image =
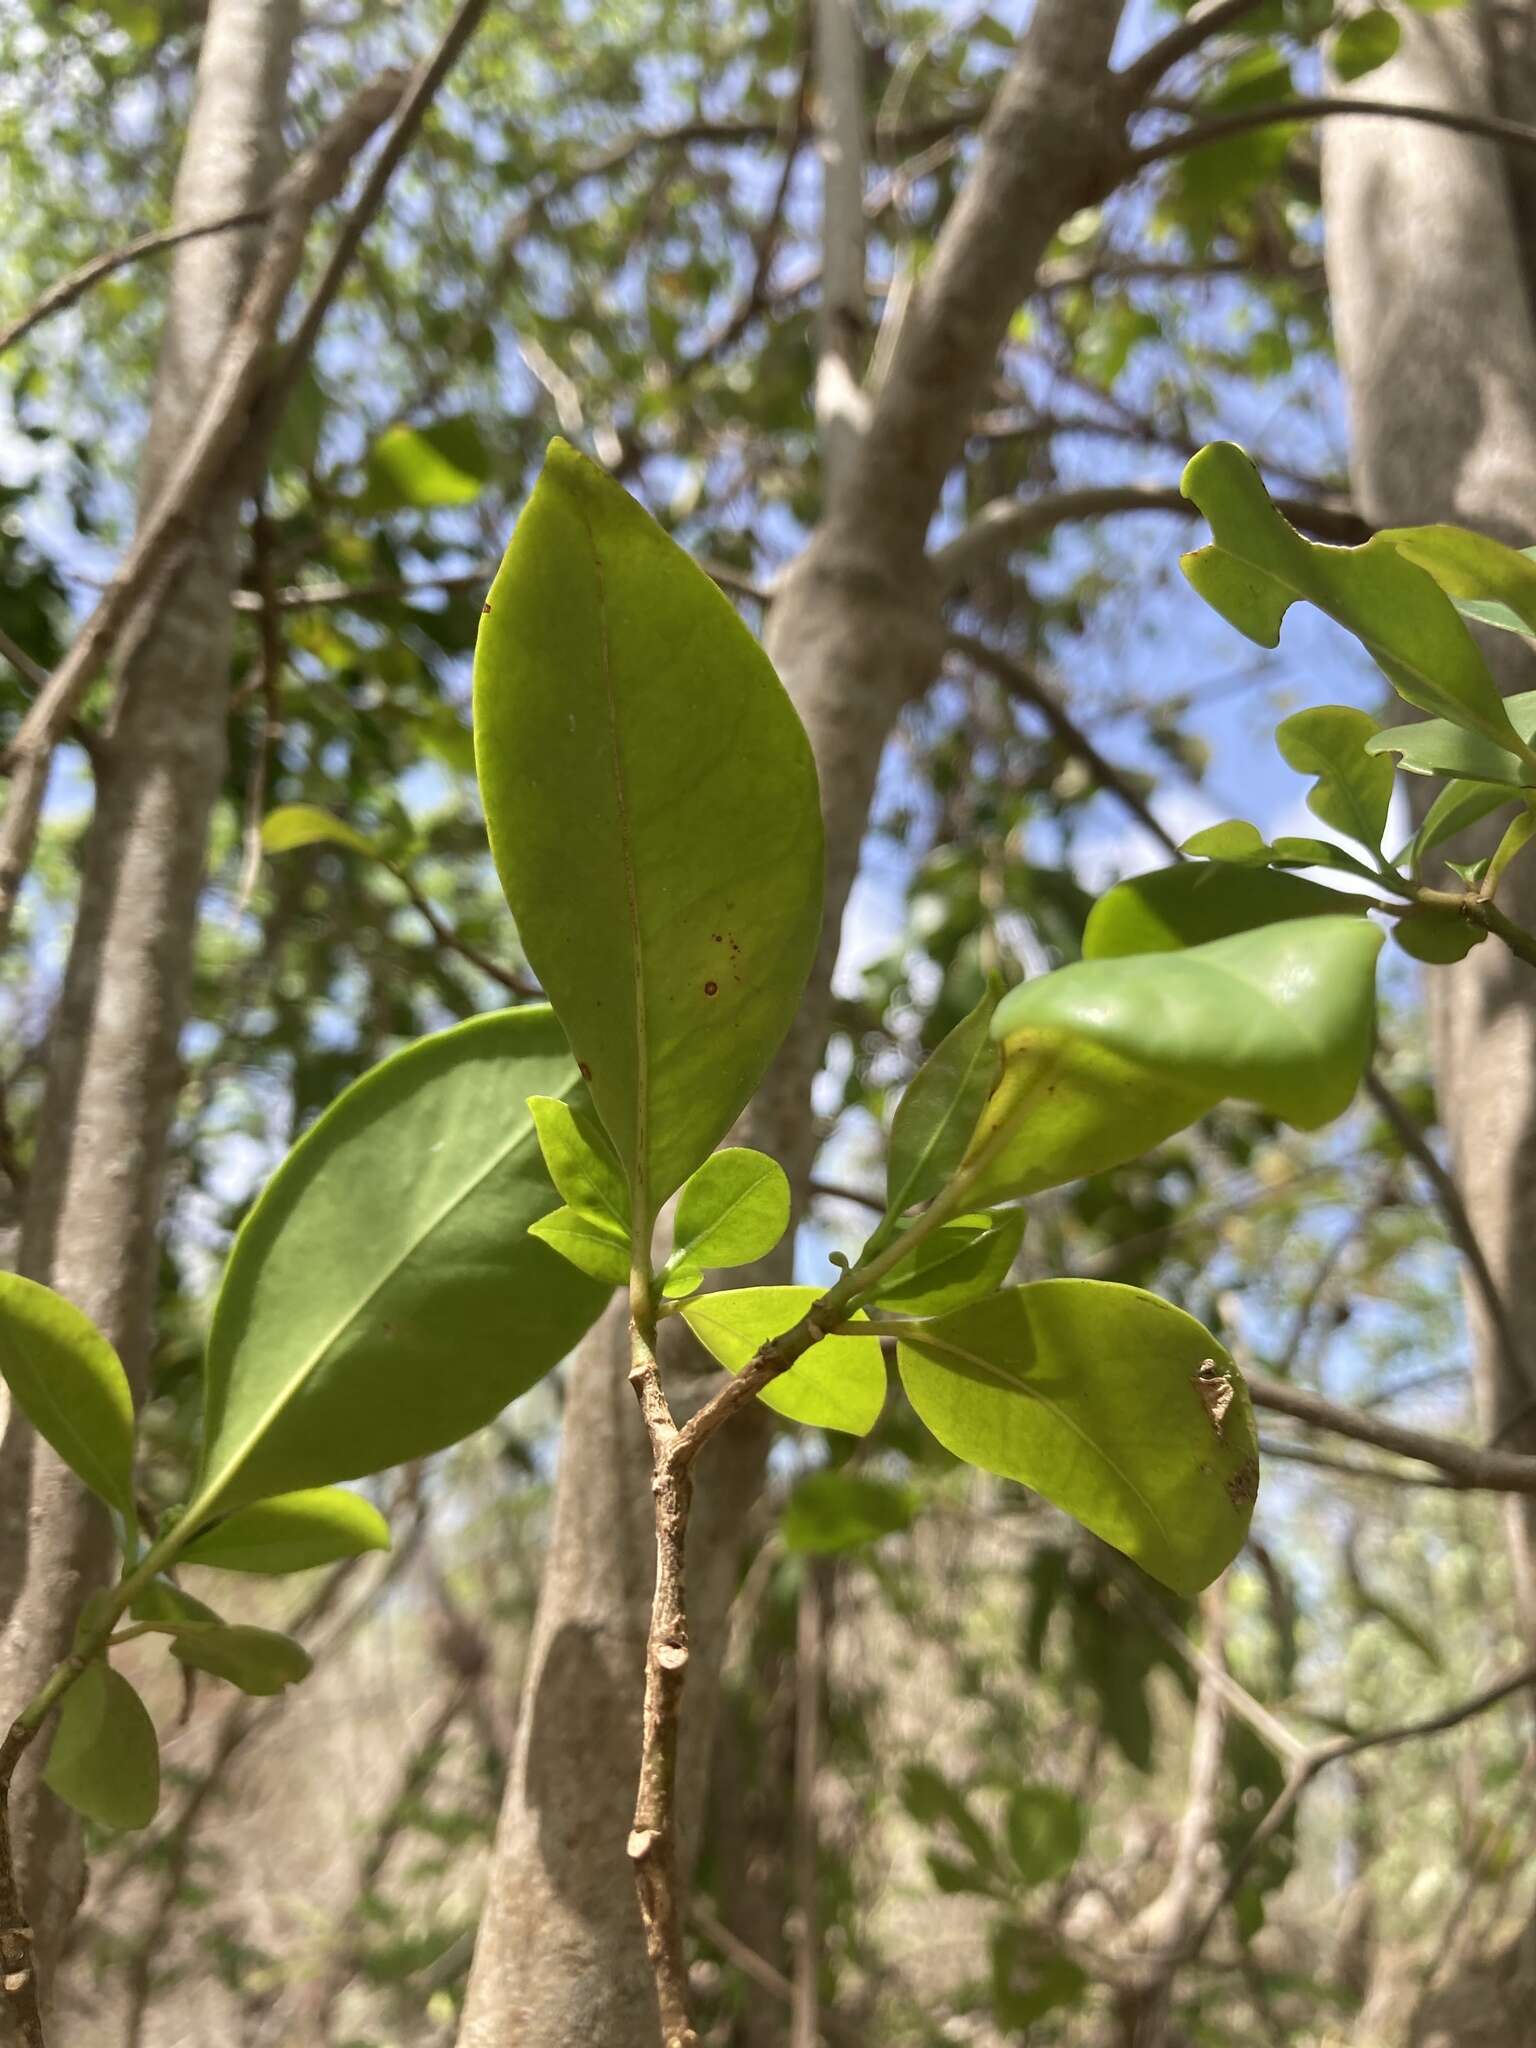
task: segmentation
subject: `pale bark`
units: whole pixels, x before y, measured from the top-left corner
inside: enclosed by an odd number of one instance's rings
[[[115,664],[121,710],[105,747],[65,985],[52,1031],[50,1066],[22,1241],[21,1264],[82,1306],[115,1343],[137,1387],[142,1388],[158,1259],[158,1220],[209,815],[222,778],[242,482],[231,482],[208,501],[170,589],[147,591]],[[247,209],[267,197],[277,177],[289,61],[299,13],[297,0],[214,0],[204,32],[195,100],[173,199],[177,222]],[[23,1527],[7,1532],[5,1619],[0,1638],[0,1722],[7,1723],[66,1651],[80,1596],[105,1570],[110,1542],[104,1511],[14,1416],[0,1451],[0,1495],[26,1513]],[[192,427],[260,246],[261,228],[185,243],[177,252],[140,485],[140,505],[148,505]],[[20,1811],[24,1892],[42,1941],[43,1972],[82,1885],[78,1828],[55,1801],[27,1781]]]
[[[829,1027],[831,973],[883,746],[899,712],[934,676],[943,650],[940,587],[925,558],[926,533],[1012,314],[1060,222],[1113,187],[1124,161],[1124,98],[1106,69],[1122,0],[1043,0],[984,129],[982,154],[910,304],[832,505],[771,609],[766,642],[806,725],[818,763],[827,833],[826,927],[802,1012],[738,1135],[782,1160],[802,1200],[815,1147],[808,1097]],[[623,1850],[639,1749],[639,1708],[652,1550],[644,1437],[625,1378],[629,1359],[618,1308],[574,1360],[551,1543],[514,1756],[461,2031],[459,2048],[635,2048],[654,2035],[654,2009]],[[702,1805],[718,1665],[743,1532],[759,1483],[767,1431],[757,1415],[736,1420],[700,1462],[689,1540],[692,1645],[680,1778],[687,1842]]]
[[[1328,268],[1338,348],[1349,391],[1354,482],[1361,511],[1378,525],[1451,519],[1523,546],[1536,539],[1536,334],[1516,196],[1527,192],[1529,170],[1493,144],[1437,129],[1341,118],[1329,124],[1324,143]],[[1513,1344],[1501,1346],[1476,1289],[1467,1292],[1479,1420],[1505,1450],[1536,1452],[1536,1323],[1529,1290],[1530,1246],[1536,1239],[1536,977],[1491,940],[1458,966],[1427,975],[1440,1105],[1468,1215],[1507,1307]],[[1520,81],[1522,66],[1496,61],[1489,9],[1478,7],[1422,18],[1404,14],[1401,54],[1367,81],[1372,96],[1529,117],[1529,108],[1499,103]],[[1536,1644],[1536,1504],[1512,1497],[1505,1507],[1523,1627]],[[1503,689],[1530,688],[1536,681],[1529,655],[1513,636],[1489,634],[1486,648]],[[1536,926],[1536,865],[1515,865],[1499,899],[1518,923]],[[1521,0],[1500,10],[1508,34],[1520,31],[1529,50],[1536,8]]]

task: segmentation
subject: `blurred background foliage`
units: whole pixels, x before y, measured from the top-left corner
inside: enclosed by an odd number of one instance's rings
[[[819,504],[810,394],[820,206],[799,0],[536,0],[490,11],[292,401],[245,566],[229,769],[206,896],[162,1264],[147,1487],[159,1506],[184,1496],[204,1306],[231,1230],[282,1149],[345,1084],[403,1041],[505,1000],[524,970],[482,846],[467,720],[468,668],[483,587],[552,431],[593,449],[718,576],[754,624]],[[864,1444],[785,1429],[736,1615],[692,1942],[704,2038],[715,2048],[782,2043],[797,1928],[818,1929],[824,2038],[873,2044],[1115,2041],[1115,1997],[1094,1964],[1165,1884],[1195,1779],[1196,1638],[1305,1739],[1399,1722],[1470,1693],[1515,1652],[1498,1506],[1329,1449],[1273,1417],[1255,1541],[1219,1595],[1185,1609],[1029,1495],[953,1465],[896,1401]],[[131,2048],[202,2040],[418,2048],[452,2039],[537,1584],[561,1410],[551,1382],[471,1443],[385,1483],[396,1551],[260,1595],[324,1655],[291,1700],[160,1699],[172,1787],[151,1837],[97,1841],[65,2037]],[[1012,977],[1076,958],[1088,905],[1109,879],[1163,859],[1149,816],[1174,838],[1234,809],[1268,827],[1297,800],[1263,738],[1283,708],[1375,689],[1326,628],[1252,661],[1173,576],[1184,524],[1162,512],[1044,519],[967,571],[947,666],[892,744],[845,940],[836,1026],[816,1100],[825,1140],[802,1262],[854,1247],[894,1095],[996,966]],[[1015,327],[942,517],[951,534],[986,503],[1166,486],[1205,438],[1244,440],[1277,494],[1333,506],[1345,490],[1342,409],[1331,362],[1315,132],[1270,125],[1175,160],[1068,226]],[[1531,1904],[1532,1813],[1523,1713],[1512,1705],[1435,1742],[1366,1754],[1322,1777],[1259,1856],[1237,1863],[1284,1775],[1270,1748],[1234,1718],[1207,1783],[1235,1896],[1172,1995],[1190,2043],[1393,2040],[1397,2005],[1494,1985]],[[1466,1343],[1446,1229],[1418,1164],[1370,1106],[1312,1139],[1227,1111],[1139,1163],[1035,1203],[1023,1266],[1150,1285],[1220,1329],[1240,1359],[1403,1419],[1453,1431],[1464,1420]],[[200,30],[199,0],[0,3],[0,321],[100,249],[164,224]],[[48,665],[127,535],[166,273],[158,257],[124,268],[9,353],[0,398],[0,625]],[[871,323],[911,285],[970,160],[977,117],[1010,58],[1022,8],[867,0]],[[0,1165],[25,1176],[88,799],[93,703],[58,768],[20,946],[0,969]],[[1392,46],[1393,10],[1284,0],[1258,8],[1169,81],[1175,99],[1212,113],[1281,100]],[[447,18],[438,0],[316,0],[298,46],[293,144],[381,65],[414,58]],[[371,838],[390,864],[324,845],[250,865],[264,810],[320,802]],[[1390,977],[1385,1060],[1400,1094],[1433,1131],[1417,980],[1405,961]],[[0,741],[28,701],[25,679],[0,662]],[[1168,9],[1139,5],[1127,36],[1167,26]]]

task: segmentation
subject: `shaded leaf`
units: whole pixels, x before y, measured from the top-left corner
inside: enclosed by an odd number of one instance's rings
[[[368,451],[365,508],[372,511],[460,506],[475,501],[491,474],[491,459],[475,420],[467,414],[419,427],[401,423],[384,430]]]
[[[526,953],[565,1025],[627,1174],[642,1181],[654,1209],[703,1161],[746,1103],[793,1018],[813,957],[821,923],[822,837],[814,762],[795,711],[762,650],[716,587],[607,474],[557,440],[494,583],[475,653],[475,724],[478,765],[493,853]]]
[[[1467,617],[1529,636],[1536,634],[1536,550],[1517,550],[1476,532],[1452,524],[1436,524],[1415,528],[1384,529],[1378,537],[1394,544],[1402,555],[1427,571]]]
[[[1341,81],[1350,82],[1370,73],[1388,61],[1397,52],[1401,35],[1400,23],[1383,8],[1372,8],[1343,22],[1334,36],[1330,53],[1333,69]]]
[[[1066,1873],[1081,1851],[1083,1833],[1081,1808],[1069,1794],[1046,1784],[1033,1783],[1018,1786],[1010,1796],[1007,1812],[1006,1835],[1010,1853],[1026,1883],[1046,1883]]]
[[[532,1006],[472,1020],[407,1048],[348,1089],[301,1139],[261,1195],[236,1238],[214,1314],[206,1365],[204,1462],[193,1510],[200,1515],[301,1488],[362,1476],[443,1446],[482,1426],[563,1357],[604,1306],[608,1293],[528,1235],[528,1226],[556,1206],[525,1100],[535,1092],[580,1100],[581,1084],[559,1026],[548,1007]]]
[[[131,1389],[116,1351],[87,1315],[55,1291],[16,1274],[0,1273],[0,1370],[18,1407],[45,1441],[96,1494],[130,1521],[135,1515],[133,1480],[135,1423]]]
[[[1469,781],[1515,788],[1536,787],[1536,767],[1510,750],[1445,718],[1428,718],[1378,731],[1368,744],[1372,753],[1398,753],[1404,768],[1417,773],[1442,774]],[[1523,739],[1536,734],[1536,692],[1527,692],[1505,700],[1512,723]]]
[[[892,1120],[888,1165],[888,1212],[894,1216],[931,1199],[948,1182],[963,1157],[998,1070],[998,1056],[989,1030],[997,999],[996,990],[989,988],[977,1005],[937,1046],[903,1093]]]
[[[1455,780],[1439,791],[1402,857],[1411,872],[1418,870],[1429,852],[1511,800],[1506,790],[1488,784]]]
[[[1393,935],[1401,949],[1417,960],[1429,964],[1451,964],[1463,959],[1489,935],[1485,930],[1472,924],[1453,911],[1430,907],[1414,907],[1395,921]]]
[[[262,1628],[242,1625],[188,1626],[172,1639],[172,1653],[183,1665],[224,1679],[251,1696],[273,1696],[308,1675],[313,1662],[304,1648],[290,1637]]]
[[[1262,868],[1250,868],[1219,860],[1158,869],[1115,885],[1096,902],[1084,930],[1083,953],[1088,960],[1183,948],[1275,923],[1323,915],[1365,915],[1364,903],[1308,878]]]
[[[529,1225],[529,1235],[549,1246],[574,1268],[610,1287],[628,1284],[631,1268],[631,1248],[628,1235],[611,1224],[563,1206]]]
[[[90,1663],[63,1698],[43,1774],[44,1783],[64,1802],[89,1819],[116,1829],[138,1829],[148,1825],[158,1811],[160,1787],[159,1749],[154,1724],[131,1683],[101,1660]]]
[[[1272,857],[1272,850],[1256,827],[1246,820],[1231,820],[1201,830],[1184,841],[1179,850],[1186,855],[1243,865],[1267,865]]]
[[[1116,1283],[1055,1279],[1017,1287],[901,1335],[898,1364],[912,1406],[945,1448],[970,1463],[1033,1488],[1177,1592],[1194,1593],[1210,1583],[1236,1554],[1246,1535],[1258,1482],[1257,1446],[1247,1394],[1228,1354],[1196,1320],[1154,1296]]]
[[[782,1512],[780,1527],[785,1546],[792,1552],[811,1555],[828,1555],[846,1552],[907,1528],[912,1521],[915,1504],[910,1490],[866,1475],[823,1469],[809,1474],[794,1487]]]
[[[940,1315],[994,1290],[1005,1281],[1021,1246],[1026,1220],[1023,1209],[953,1219],[930,1234],[883,1279],[873,1298],[879,1305],[909,1315]]]

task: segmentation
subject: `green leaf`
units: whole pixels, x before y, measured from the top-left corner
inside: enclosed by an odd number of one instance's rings
[[[160,1775],[158,1743],[153,1722],[133,1686],[104,1661],[91,1662],[63,1698],[42,1778],[51,1791],[77,1812],[102,1825],[122,1830],[145,1828],[154,1818],[159,1805]]]
[[[273,1696],[309,1674],[313,1662],[302,1646],[289,1637],[273,1631],[245,1625],[213,1626],[190,1626],[176,1635],[172,1643],[172,1654],[186,1666],[224,1679],[249,1695]]]
[[[1372,752],[1399,754],[1404,770],[1425,775],[1444,775],[1500,788],[1506,791],[1536,788],[1536,770],[1506,749],[1496,747],[1479,735],[1464,730],[1445,720],[1427,719],[1381,730],[1372,741]]]
[[[1432,716],[1444,716],[1504,747],[1517,741],[1491,674],[1466,625],[1432,578],[1380,537],[1352,549],[1307,542],[1274,507],[1250,458],[1231,443],[1216,443],[1200,451],[1186,467],[1181,488],[1211,522],[1214,544],[1183,557],[1183,570],[1197,592],[1243,634],[1262,646],[1275,647],[1285,612],[1299,599],[1307,599],[1358,636],[1404,700]]]
[[[1510,864],[1527,846],[1536,830],[1536,808],[1527,807],[1510,821],[1486,867],[1481,886],[1483,894],[1490,899],[1494,897]],[[1536,800],[1527,800],[1529,806]]]
[[[1401,35],[1400,23],[1382,8],[1373,8],[1344,22],[1334,36],[1331,49],[1332,67],[1341,81],[1351,82],[1380,67],[1397,52]]]
[[[945,1313],[996,1289],[1006,1280],[1022,1241],[1026,1219],[1022,1209],[955,1219],[936,1229],[890,1272],[880,1284],[874,1298],[879,1306],[909,1315],[936,1315]]]
[[[792,1020],[814,955],[821,922],[822,838],[814,762],[795,711],[761,649],[716,587],[607,474],[557,440],[493,586],[474,661],[477,761],[494,857],[525,951],[565,1025],[626,1172],[653,1210],[706,1158],[745,1105]]]
[[[1366,743],[1380,730],[1368,714],[1348,706],[1328,705],[1298,712],[1280,723],[1275,738],[1283,758],[1293,768],[1319,777],[1307,798],[1308,808],[1326,824],[1379,854],[1395,779],[1390,763],[1366,751]]]
[[[1457,780],[1449,783],[1439,791],[1402,857],[1410,872],[1416,872],[1429,852],[1512,800],[1505,790],[1482,783]]]
[[[1471,924],[1455,912],[1433,907],[1417,907],[1406,912],[1393,926],[1393,936],[1402,950],[1418,961],[1435,965],[1452,964],[1463,959],[1488,936],[1486,930]]]
[[[492,472],[492,460],[473,417],[461,415],[418,428],[402,423],[387,428],[368,450],[364,508],[371,511],[460,506],[475,501]]]
[[[1316,1128],[1347,1108],[1369,1056],[1374,1032],[1374,965],[1383,934],[1361,918],[1339,916],[1274,924],[1182,950],[1088,960],[1021,985],[1001,1003],[992,1027],[1004,1045],[1004,1074],[973,1141],[971,1160],[984,1163],[970,1198],[982,1205],[1038,1191],[1133,1158],[1228,1098],[1248,1101],[1304,1129]],[[1225,871],[1255,881],[1264,872]]]
[[[130,1386],[115,1350],[89,1317],[55,1291],[14,1273],[0,1273],[0,1370],[16,1403],[31,1424],[86,1485],[128,1520],[134,1519],[134,1413]]]
[[[1082,1845],[1082,1814],[1077,1801],[1059,1789],[1045,1784],[1031,1783],[1018,1786],[1011,1796],[1007,1811],[1006,1832],[1010,1853],[1023,1879],[1030,1884],[1046,1883],[1063,1875],[1076,1860]]]
[[[316,1488],[272,1497],[240,1510],[199,1534],[180,1555],[179,1562],[242,1572],[278,1574],[302,1570],[390,1547],[389,1526],[376,1507],[359,1495],[336,1488]]]
[[[205,1452],[194,1510],[198,1519],[271,1495],[357,1477],[430,1452],[482,1426],[561,1359],[600,1312],[609,1294],[528,1235],[528,1225],[556,1206],[525,1101],[534,1093],[581,1100],[580,1080],[557,1022],[547,1006],[532,1006],[472,1020],[407,1048],[345,1091],[290,1153],[253,1208],[236,1239],[214,1313],[205,1372]]]
[[[364,835],[320,807],[308,804],[296,803],[273,808],[264,818],[261,829],[262,849],[269,854],[279,854],[322,843],[333,844],[372,858],[380,858],[379,849]]]
[[[1377,537],[1393,543],[1401,554],[1431,574],[1464,615],[1529,637],[1536,632],[1536,550],[1518,550],[1457,525],[1439,524],[1415,528],[1386,529]]]
[[[563,1201],[573,1212],[612,1233],[627,1247],[630,1235],[630,1207],[623,1175],[605,1134],[588,1118],[559,1098],[532,1096],[528,1102],[547,1172]]]
[[[1128,953],[1166,953],[1300,917],[1364,917],[1364,902],[1300,875],[1289,875],[1270,868],[1239,867],[1230,861],[1218,860],[1172,868],[1157,868],[1107,889],[1090,911],[1083,932],[1084,960],[1115,960]]]
[[[1241,865],[1267,865],[1272,857],[1272,850],[1254,825],[1247,821],[1231,820],[1201,830],[1182,842],[1180,851],[1186,855]]]
[[[925,1764],[912,1764],[902,1772],[901,1801],[913,1818],[927,1827],[948,1826],[966,1848],[978,1869],[996,1869],[996,1852],[989,1832],[973,1813],[965,1796],[939,1771]]]
[[[791,1200],[788,1179],[776,1161],[750,1148],[729,1148],[711,1155],[684,1185],[678,1202],[673,1251],[666,1270],[669,1275],[701,1274],[703,1269],[736,1267],[763,1257],[778,1244],[789,1224]]]
[[[809,1474],[792,1490],[782,1513],[780,1528],[787,1550],[803,1555],[830,1555],[852,1550],[909,1527],[916,1507],[910,1490],[866,1475],[823,1469]]]
[[[898,1345],[899,1369],[913,1408],[946,1449],[973,1465],[1033,1488],[1177,1592],[1193,1594],[1211,1582],[1238,1552],[1245,1537],[1258,1484],[1257,1449],[1247,1392],[1228,1354],[1195,1319],[1147,1292],[1109,1282],[1052,1280],[1016,1287],[903,1335]]]
[[[529,1225],[529,1235],[549,1246],[576,1269],[609,1287],[627,1285],[631,1270],[631,1245],[627,1234],[600,1219],[582,1214],[569,1207],[560,1207]]]
[[[998,1056],[989,1032],[998,994],[990,987],[976,1006],[946,1036],[920,1068],[898,1103],[891,1126],[888,1171],[888,1214],[896,1216],[936,1195],[952,1176],[964,1155],[998,1071]]]
[[[213,1608],[166,1580],[157,1578],[145,1585],[131,1602],[130,1612],[134,1620],[155,1622],[170,1626],[193,1625],[223,1625],[222,1618]]]
[[[865,1436],[878,1420],[886,1395],[886,1372],[878,1340],[873,1337],[838,1335],[822,1339],[783,1375],[768,1383],[757,1398],[789,1419],[816,1427]],[[766,1342],[789,1331],[821,1296],[822,1289],[803,1285],[742,1289],[710,1293],[684,1305],[680,1312],[707,1351],[726,1369],[737,1374]],[[861,1324],[868,1320],[860,1311],[850,1320]]]
[[[1271,850],[1276,865],[1284,867],[1323,867],[1334,871],[1356,875],[1380,887],[1382,876],[1347,850],[1334,842],[1301,836],[1286,835],[1275,838]],[[1342,911],[1345,903],[1336,897],[1334,906]],[[1357,906],[1362,914],[1365,906]]]

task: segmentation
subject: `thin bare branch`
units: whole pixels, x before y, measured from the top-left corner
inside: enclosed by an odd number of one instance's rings
[[[1527,150],[1536,149],[1536,126],[1468,110],[1361,98],[1319,96],[1252,107],[1203,120],[1134,150],[1129,166],[1132,172],[1236,135],[1279,124],[1301,124],[1341,116],[1394,119],[1422,123]]]
[[[195,532],[198,509],[245,437],[252,406],[267,376],[272,335],[301,260],[306,231],[315,208],[338,190],[350,164],[398,101],[401,81],[393,73],[367,86],[280,182],[274,199],[267,243],[218,364],[199,422],[97,605],[23,720],[0,766],[10,769],[13,783],[0,828],[0,943],[5,938],[35,842],[53,751],[85,690],[97,676],[125,624],[164,583],[179,552]]]
[[[1380,1416],[1334,1402],[1307,1389],[1249,1372],[1244,1375],[1256,1406],[1367,1445],[1429,1464],[1457,1488],[1526,1494],[1536,1493],[1536,1457],[1460,1443],[1456,1440],[1402,1426]]]
[[[1178,843],[1161,823],[1125,773],[1107,760],[1066,711],[1047,684],[1013,656],[1003,654],[976,637],[954,631],[948,636],[950,650],[993,675],[1012,695],[1038,712],[1062,747],[1085,764],[1100,787],[1113,796],[1172,856],[1180,858]]]
[[[1192,8],[1180,22],[1126,67],[1123,75],[1132,89],[1143,95],[1151,91],[1174,65],[1198,50],[1214,36],[1241,23],[1244,17],[1255,11],[1262,0],[1211,0],[1211,4]]]
[[[44,321],[76,302],[102,279],[148,255],[161,253],[188,241],[257,224],[269,218],[275,202],[270,202],[181,227],[146,233],[77,267],[42,294],[26,312],[0,331],[0,355],[4,353]]]

